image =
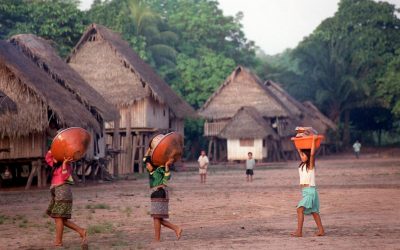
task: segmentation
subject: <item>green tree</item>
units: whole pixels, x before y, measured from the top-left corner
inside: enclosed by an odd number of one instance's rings
[[[384,107],[389,108],[396,117],[400,117],[400,50],[398,50],[394,59],[390,62],[384,75],[379,79],[378,84],[378,95]]]
[[[400,46],[399,20],[395,15],[395,6],[382,2],[377,3],[371,0],[341,0],[338,11],[334,16],[323,21],[315,31],[301,43],[293,52],[293,57],[298,59],[300,72],[310,81],[298,83],[314,95],[314,101],[327,112],[332,119],[338,123],[343,118],[344,128],[343,142],[346,146],[349,142],[349,127],[351,120],[350,111],[355,108],[372,108],[380,105],[375,95],[376,91],[376,81],[384,72],[387,64],[393,56],[395,50]]]
[[[235,62],[231,59],[226,57],[211,50],[203,48],[205,49],[200,50],[198,55],[194,58],[186,55],[182,53],[178,55],[177,64],[177,69],[180,73],[180,81],[174,84],[173,88],[179,93],[193,106],[197,109],[201,107],[207,99],[225,79],[235,67]]]
[[[4,36],[7,37],[22,33],[31,33],[42,37],[53,42],[53,44],[58,50],[61,56],[66,56],[79,39],[88,22],[83,13],[78,8],[78,1],[72,0],[57,1],[55,0],[33,0],[29,1],[16,1],[8,5],[11,15],[17,15],[17,18],[11,20],[15,23],[10,21],[8,25],[4,25],[9,28],[3,31],[8,33]]]
[[[168,25],[161,19],[161,15],[152,9],[148,2],[143,0],[115,0],[104,2],[95,2],[89,12],[90,19],[94,22],[104,25],[113,30],[121,33],[124,39],[128,41],[133,49],[138,53],[140,57],[154,66],[163,77],[167,75],[169,71],[175,67],[176,53],[174,46],[178,40],[177,35],[169,29]]]

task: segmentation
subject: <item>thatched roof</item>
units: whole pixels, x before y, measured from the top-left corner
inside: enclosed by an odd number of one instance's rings
[[[274,82],[270,80],[268,80],[263,84],[272,91],[286,106],[292,113],[296,115],[297,119],[292,121],[298,126],[309,126],[314,128],[318,131],[322,133],[326,132],[328,128],[336,130],[336,125],[328,118],[319,111],[311,102],[301,103],[288,94],[279,84]]]
[[[237,111],[243,106],[250,106],[257,109],[261,116],[266,117],[288,117],[292,116],[290,110],[286,108],[280,100],[267,88],[264,85],[258,77],[242,66],[238,66],[225,81],[212,95],[198,111],[199,115],[208,119],[221,119],[233,117]]]
[[[271,125],[263,118],[256,108],[247,106],[248,107],[241,107],[229,122],[220,133],[218,137],[229,139],[239,139],[243,138],[256,139],[262,139],[272,135],[273,140],[279,138],[276,132],[272,129]]]
[[[0,116],[0,136],[21,136],[31,133],[44,131],[48,126],[48,115],[54,116],[61,125],[66,126],[77,126],[92,129],[97,132],[100,132],[99,124],[89,111],[83,105],[77,101],[75,96],[58,84],[45,73],[39,69],[33,62],[14,46],[8,42],[4,41],[0,41],[0,90],[6,94],[10,99],[16,103],[18,110],[18,114],[8,114]]]
[[[328,127],[333,130],[337,130],[337,126],[332,120],[327,117],[313,104],[309,101],[306,101],[302,103],[308,111],[314,115],[316,119],[320,120],[323,123]]]
[[[137,101],[141,100],[146,97],[151,96],[161,103],[166,103],[176,116],[180,118],[187,117],[196,115],[193,108],[174,92],[166,82],[159,77],[151,67],[142,60],[118,34],[101,25],[95,24],[91,24],[87,29],[66,61],[76,70],[96,89],[108,100],[119,107],[131,105]],[[96,66],[102,66],[102,69]],[[103,67],[107,64],[106,68]]]
[[[44,72],[52,78],[58,83],[76,96],[78,100],[84,104],[94,115],[98,117],[100,121],[110,121],[115,120],[118,116],[118,110],[113,105],[109,103],[94,89],[75,71],[65,62],[58,56],[56,51],[48,42],[41,38],[31,34],[22,34],[11,37],[10,42],[14,45],[18,46],[23,53],[29,58]]]
[[[264,82],[265,87],[269,89],[282,103],[284,105],[289,109],[292,114],[292,115],[296,116],[297,119],[301,117],[302,113],[306,111],[305,110],[301,103],[299,102],[287,93],[279,84],[274,82],[270,80],[268,80]]]
[[[0,115],[2,115],[8,113],[17,113],[17,106],[14,101],[11,100],[4,92],[0,91]]]

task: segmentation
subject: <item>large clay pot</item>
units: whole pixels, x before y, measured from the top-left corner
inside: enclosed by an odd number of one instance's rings
[[[292,137],[291,139],[297,149],[311,149],[312,144],[313,136],[304,136],[302,137]],[[322,135],[318,135],[316,140],[315,143],[315,149],[317,149],[319,148],[321,143],[324,138],[324,136]]]
[[[165,165],[168,161],[172,162],[176,162],[182,157],[183,151],[183,138],[181,134],[176,132],[172,132],[165,135],[160,138],[160,136],[156,137],[158,141],[155,143],[150,142],[150,145],[152,145],[152,149],[151,158],[153,164],[157,166]]]
[[[77,161],[83,157],[87,150],[91,139],[89,132],[82,128],[76,127],[72,127],[63,130],[58,133],[53,140],[51,146],[51,151],[54,158],[58,161],[62,161],[66,158],[73,158],[73,161]]]

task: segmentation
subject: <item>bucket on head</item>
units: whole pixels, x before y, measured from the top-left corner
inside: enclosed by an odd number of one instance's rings
[[[89,146],[91,139],[91,137],[88,131],[82,128],[78,127],[73,127],[62,130],[58,133],[53,140],[51,146],[51,152],[54,158],[58,161],[62,161],[66,158],[72,158],[72,161],[76,161],[82,158],[85,154]]]
[[[176,132],[172,132],[165,135],[156,135],[150,143],[151,148],[152,146],[151,159],[152,163],[157,166],[165,165],[169,161],[175,162],[179,160],[182,156],[183,152],[183,138],[181,134]]]

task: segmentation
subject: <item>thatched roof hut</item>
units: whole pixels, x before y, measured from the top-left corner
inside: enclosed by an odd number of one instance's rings
[[[41,71],[47,74],[56,82],[76,96],[76,99],[86,106],[87,109],[96,116],[100,123],[104,121],[114,121],[118,116],[118,111],[113,105],[109,103],[95,90],[75,71],[65,62],[58,56],[54,48],[46,41],[44,39],[31,34],[22,34],[11,37],[10,42],[14,45],[41,69]]]
[[[0,91],[0,115],[2,115],[8,113],[17,113],[17,107],[16,103],[9,98],[4,92]]]
[[[269,89],[265,87],[261,80],[255,75],[247,69],[242,66],[238,66],[225,81],[209,98],[202,107],[198,111],[199,115],[205,118],[213,120],[232,118],[243,105],[255,107],[262,117],[288,117],[293,116],[290,110],[286,108],[283,104]]]
[[[100,128],[99,124],[89,111],[83,105],[77,101],[75,96],[49,78],[47,74],[39,70],[36,65],[11,43],[4,41],[0,41],[0,90],[8,96],[18,106],[18,114],[8,113],[0,116],[0,137],[6,136],[11,137],[23,136],[32,133],[44,131],[48,127],[49,117],[54,117],[60,125],[69,126],[77,126],[91,129],[100,132]]]
[[[181,118],[193,116],[195,113],[192,107],[188,104],[172,90],[168,84],[158,76],[152,68],[146,63],[132,50],[127,42],[121,39],[120,35],[101,25],[95,24],[91,24],[87,29],[66,61],[77,71],[86,78],[85,79],[109,101],[118,107],[125,107],[145,98],[151,96],[159,102],[167,104],[173,112],[176,117]],[[100,70],[95,67],[94,54],[103,62],[107,62],[107,70]],[[79,65],[74,64],[79,59]]]
[[[288,94],[279,84],[274,82],[268,79],[264,84],[269,89],[288,107],[297,118],[295,121],[297,126],[309,126],[314,128],[321,133],[326,133],[328,129],[336,130],[337,126],[328,118],[324,115],[309,101],[302,103],[298,101]]]
[[[261,139],[266,138],[269,136],[274,139],[279,139],[277,134],[261,115],[254,107],[245,106],[240,108],[234,116],[223,129],[220,133],[219,137],[227,139],[238,139],[242,138],[255,139]]]
[[[326,116],[313,104],[309,101],[304,101],[306,102],[303,102],[304,107],[307,109],[309,114],[313,114],[313,119],[317,121],[319,125],[315,125],[316,129],[322,131],[328,129],[330,129],[334,131],[337,130],[337,125],[330,119]]]

